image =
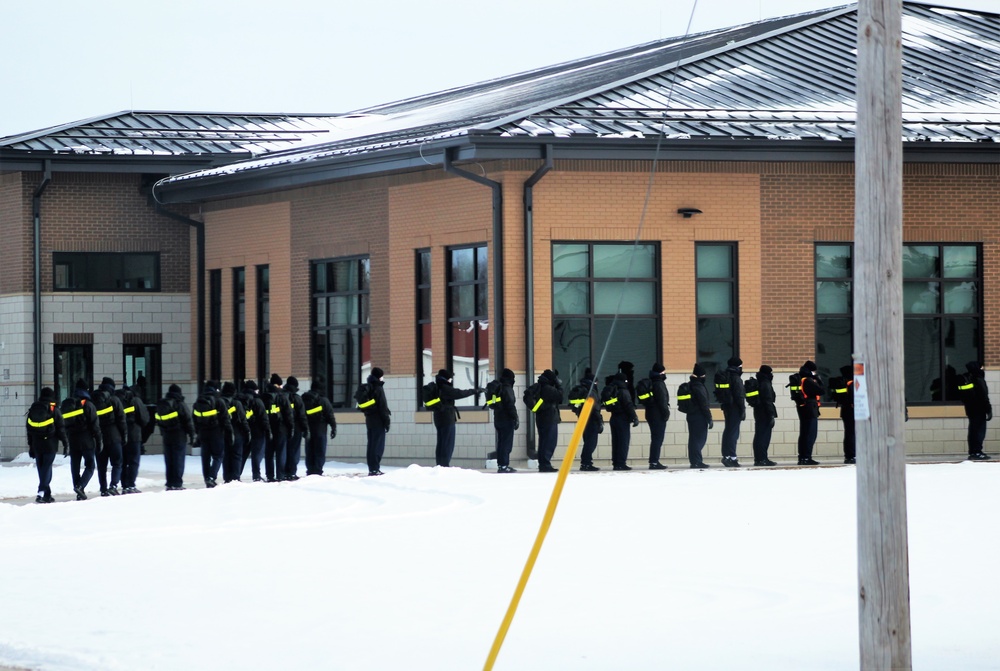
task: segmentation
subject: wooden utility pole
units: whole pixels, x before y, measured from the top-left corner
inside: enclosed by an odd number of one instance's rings
[[[857,104],[855,172],[856,180],[854,277],[855,281],[854,317],[856,406],[860,661],[863,671],[911,669],[907,526],[905,476],[903,319],[902,307],[902,0],[860,0],[858,6]]]

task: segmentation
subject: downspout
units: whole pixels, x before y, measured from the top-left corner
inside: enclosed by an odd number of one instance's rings
[[[34,398],[39,398],[41,389],[42,367],[42,345],[41,328],[42,324],[41,301],[41,197],[51,180],[51,161],[46,159],[43,163],[43,177],[41,182],[34,192],[32,200],[33,228],[33,261],[34,265],[33,290],[34,311],[33,318],[34,325],[33,340],[34,355],[33,359],[34,373]]]
[[[443,165],[446,172],[453,174],[490,187],[492,191],[492,213],[493,260],[494,338],[494,367],[497,377],[505,367],[504,356],[505,346],[504,333],[503,251],[502,183],[455,167],[452,162],[451,150],[446,150],[443,159]]]
[[[525,301],[526,385],[530,385],[535,372],[534,341],[534,309],[533,254],[534,250],[533,239],[533,187],[553,168],[552,145],[548,144],[543,146],[544,164],[535,171],[524,184],[523,198],[524,202],[524,233]],[[535,427],[534,422],[527,421],[527,450],[529,458],[537,458]]]
[[[204,223],[166,209],[156,200],[155,193],[151,193],[150,201],[156,213],[195,228],[196,234],[196,266],[197,278],[196,282],[197,302],[197,346],[198,350],[197,363],[197,381],[196,386],[199,390],[206,379],[206,332],[205,315],[206,305],[205,282],[205,230]]]

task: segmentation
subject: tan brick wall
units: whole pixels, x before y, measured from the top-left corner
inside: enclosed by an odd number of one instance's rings
[[[24,293],[32,291],[32,255],[31,190],[20,172],[10,174],[0,174],[0,238],[3,242],[2,263],[0,263],[0,294]]]

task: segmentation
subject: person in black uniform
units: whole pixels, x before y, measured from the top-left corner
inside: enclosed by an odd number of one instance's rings
[[[769,459],[768,452],[777,413],[775,404],[776,396],[773,386],[773,372],[771,366],[761,365],[755,376],[759,383],[757,404],[753,408],[755,427],[753,443],[754,466],[776,466],[776,462]]]
[[[203,392],[195,402],[193,408],[194,422],[201,446],[201,459],[203,479],[207,488],[214,488],[227,449],[231,449],[233,442],[233,429],[228,406],[218,393],[218,382],[209,381],[204,384]]]
[[[119,398],[114,395],[115,385],[113,378],[104,377],[93,399],[95,403],[103,438],[103,449],[98,456],[98,477],[102,497],[117,495],[120,493],[117,487],[121,476],[123,457],[123,442],[128,433],[123,406]],[[107,470],[110,463],[111,468],[110,483]]]
[[[221,397],[227,406],[233,431],[233,437],[231,443],[227,444],[224,451],[222,469],[224,482],[239,481],[243,462],[243,452],[248,449],[250,438],[250,429],[246,414],[246,408],[241,399],[237,397],[235,384],[228,381],[222,384]]]
[[[262,399],[269,415],[271,434],[271,438],[266,445],[265,454],[265,469],[267,482],[276,482],[284,480],[286,451],[288,439],[293,429],[294,423],[292,412],[286,392],[282,388],[282,379],[276,374],[272,374]]]
[[[613,471],[625,471],[632,470],[627,463],[630,444],[630,436],[631,428],[639,426],[639,422],[632,397],[629,391],[626,373],[620,371],[606,380],[608,386],[615,387],[616,401],[608,408],[611,416],[609,422],[611,430]],[[602,397],[606,396],[602,391]]]
[[[806,361],[800,370],[800,400],[797,406],[797,410],[800,421],[800,432],[798,442],[798,465],[817,465],[820,463],[812,458],[814,445],[817,437],[820,400],[825,391],[817,373],[817,365],[811,361]]]
[[[842,386],[834,390],[840,410],[840,415],[844,428],[843,448],[845,464],[856,464],[856,456],[855,424],[854,409],[854,396],[853,365],[846,365],[840,368]]]
[[[139,394],[140,388],[136,385],[131,388],[123,387],[115,391],[122,404],[126,419],[127,433],[123,448],[123,462],[121,480],[123,494],[141,493],[135,486],[140,464],[144,434],[151,420],[145,404]]]
[[[96,456],[103,448],[103,439],[95,407],[91,400],[89,386],[84,380],[80,379],[75,384],[73,395],[63,401],[62,412],[70,449],[71,469],[73,488],[78,500],[87,500],[85,490],[96,469]],[[84,464],[84,473],[80,473],[81,459]]]
[[[298,479],[297,470],[300,459],[302,442],[309,439],[309,424],[307,420],[302,399],[298,392],[299,388],[297,378],[290,375],[286,380],[284,387],[287,394],[293,418],[293,429],[288,441],[286,453],[284,479],[293,481]]]
[[[561,382],[556,371],[547,369],[536,379],[539,386],[539,398],[542,402],[534,413],[538,446],[537,452],[539,467],[539,472],[555,472],[558,470],[551,464],[558,440],[558,425],[561,421],[559,407],[563,402],[563,391]]]
[[[434,405],[434,424],[436,428],[437,436],[435,452],[436,465],[449,468],[454,449],[456,420],[460,417],[455,407],[455,400],[465,398],[486,391],[478,387],[473,389],[461,390],[455,388],[452,383],[453,375],[449,370],[440,369],[435,379],[438,389],[440,402]]]
[[[967,438],[968,442],[968,459],[974,461],[987,460],[991,457],[983,451],[983,444],[986,436],[987,424],[992,418],[992,408],[988,393],[983,365],[977,361],[971,361],[966,364],[970,380],[967,384],[972,384],[972,389],[962,394],[965,413],[969,421]]]
[[[721,406],[724,415],[725,425],[721,440],[722,464],[727,467],[739,467],[737,452],[737,444],[739,439],[740,427],[746,416],[745,407],[745,389],[741,378],[742,372],[742,360],[737,357],[731,357],[728,361],[725,373],[728,383],[728,393],[724,394]]]
[[[248,424],[250,428],[250,440],[244,448],[238,473],[241,477],[247,460],[251,460],[252,478],[254,482],[264,482],[261,472],[261,464],[264,454],[265,446],[271,439],[271,433],[268,409],[261,400],[256,382],[252,380],[246,380],[243,384],[243,390],[239,396],[240,400],[244,407]]]
[[[594,381],[594,374],[590,368],[586,368],[579,384],[588,390],[587,394],[595,399],[594,405],[582,435],[583,445],[581,452],[581,462],[580,471],[590,472],[601,470],[593,462],[593,457],[598,445],[599,434],[603,433],[604,427],[604,421],[601,412],[601,405]],[[574,403],[572,408],[578,418],[582,410],[582,404]]]
[[[365,416],[367,438],[366,457],[369,469],[369,476],[379,476],[384,474],[380,469],[380,463],[384,453],[385,437],[390,430],[391,420],[391,411],[388,406],[384,391],[384,371],[380,368],[374,367],[366,381],[370,386],[372,403],[362,410]]]
[[[183,477],[188,442],[195,443],[195,431],[191,412],[185,402],[179,385],[171,384],[165,397],[158,400],[154,417],[162,438],[165,467],[166,487],[167,491],[183,490]]]
[[[46,387],[41,389],[40,398],[31,405],[27,414],[26,425],[27,442],[29,447],[29,456],[35,460],[39,481],[35,503],[53,503],[50,486],[52,475],[52,467],[60,442],[63,446],[65,454],[68,450],[68,442],[61,413],[53,389]]]
[[[302,397],[302,402],[308,424],[308,439],[306,443],[305,457],[306,475],[323,475],[324,466],[326,461],[327,445],[327,427],[330,431],[330,439],[335,439],[337,431],[337,426],[332,404],[323,393],[325,385],[323,378],[318,377],[311,380],[310,389]]]
[[[499,402],[493,405],[493,417],[496,436],[496,445],[498,473],[510,473],[517,472],[510,465],[509,460],[512,449],[515,431],[519,428],[519,416],[516,405],[516,399],[513,389],[515,378],[513,371],[506,368],[501,371],[498,379],[500,383]]]
[[[646,405],[646,421],[650,430],[651,438],[649,456],[649,470],[663,470],[668,467],[660,463],[661,450],[664,439],[666,426],[670,416],[669,395],[665,381],[665,367],[660,363],[655,363],[648,374],[652,384],[652,402]]]
[[[707,440],[708,430],[712,429],[714,425],[709,404],[708,393],[705,385],[706,369],[700,364],[695,364],[689,381],[692,409],[686,415],[689,435],[688,448],[688,455],[691,468],[705,469],[709,467],[704,462],[702,455],[703,448]]]

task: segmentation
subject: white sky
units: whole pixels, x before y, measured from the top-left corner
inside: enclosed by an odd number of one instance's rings
[[[694,0],[512,0],[487,5],[456,0],[357,2],[321,0],[93,0],[0,3],[0,58],[0,137],[127,109],[234,112],[342,112],[502,76],[685,33]],[[844,0],[698,0],[691,31],[696,32],[849,3]],[[997,11],[997,0],[941,0],[942,4]]]

